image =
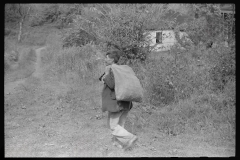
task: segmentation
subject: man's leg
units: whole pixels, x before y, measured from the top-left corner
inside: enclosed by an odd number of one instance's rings
[[[130,110],[129,108],[129,110],[125,110],[123,111],[121,116],[120,117],[119,121],[119,125],[124,128],[125,122],[126,122],[126,118]],[[125,144],[125,149],[127,149],[133,145],[131,144],[133,144],[137,141],[138,137],[134,135],[133,135],[131,139],[127,141],[126,146]]]
[[[120,117],[122,114],[121,110],[120,112],[108,112],[108,127],[112,130],[113,129],[118,125]]]
[[[124,112],[123,110],[121,117],[120,115],[119,123],[118,123],[121,127],[125,128],[124,127],[127,117],[129,110],[125,110]]]
[[[119,119],[122,113],[121,112],[117,112],[113,113],[114,112],[108,112],[108,126],[111,130],[115,130],[113,129],[118,125],[119,121]],[[122,148],[122,146],[114,135],[113,135],[112,139],[113,145],[119,148]],[[113,118],[114,117],[116,118]]]
[[[123,144],[126,145],[128,145],[129,141],[130,141],[134,138],[137,136],[135,136],[126,130],[121,126],[119,124],[120,117],[121,117],[124,112],[125,111],[121,111],[119,112],[109,112],[108,115],[108,121],[110,128],[112,131],[112,135]],[[124,122],[123,120],[122,123]],[[125,114],[124,116],[126,116]]]

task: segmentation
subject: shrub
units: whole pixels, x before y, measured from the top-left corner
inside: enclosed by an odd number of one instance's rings
[[[176,102],[182,99],[186,99],[190,97],[194,92],[198,92],[208,88],[207,80],[209,80],[208,67],[203,63],[200,67],[197,63],[196,64],[197,60],[191,58],[191,51],[187,51],[183,52],[173,48],[167,55],[159,55],[160,58],[148,59],[144,62],[135,63],[132,65],[135,71],[142,83],[145,89],[148,101],[152,104],[157,105],[166,105],[172,102]]]
[[[106,51],[110,50],[115,49],[121,50],[123,54],[120,63],[122,64],[131,63],[137,59],[144,61],[148,52],[147,50],[140,47],[145,42],[144,38],[143,33],[146,28],[145,24],[147,20],[152,20],[152,13],[146,13],[140,12],[145,5],[134,5],[130,4],[126,5],[117,4],[109,5],[98,4],[93,7],[90,6],[82,8],[81,16],[77,16],[74,20],[74,27],[77,32],[82,29],[92,35],[97,39],[98,44],[102,43],[105,48],[102,50]],[[153,13],[158,13],[157,11],[162,11],[163,9],[162,5],[156,5],[158,6],[149,5],[151,9],[156,11]]]
[[[184,51],[178,50],[173,47],[168,55],[162,55],[158,58],[148,59],[143,63],[136,63],[132,65],[134,70],[141,81],[145,90],[145,102],[146,102],[159,107],[164,107],[169,110],[165,113],[160,113],[158,120],[158,129],[161,131],[170,135],[176,135],[187,132],[201,133],[200,132],[213,134],[218,133],[219,136],[224,137],[233,138],[235,134],[235,93],[236,95],[235,86],[235,65],[234,50],[225,49],[220,46],[214,49],[208,49],[199,45]],[[221,87],[216,90],[217,82],[222,82]],[[219,79],[213,79],[217,75]]]
[[[75,47],[80,47],[89,43],[92,41],[95,42],[96,40],[96,38],[89,34],[85,31],[80,29],[81,30],[77,30],[79,31],[69,33],[65,38],[64,36],[63,43],[63,48],[68,47],[77,46]]]
[[[168,104],[174,101],[175,91],[173,87],[169,82],[166,77],[167,77],[167,71],[163,69],[168,66],[165,65],[163,61],[153,60],[149,59],[151,60],[144,61],[146,62],[137,61],[133,64],[130,65],[133,69],[135,71],[136,75],[140,80],[145,92],[145,102],[148,102],[154,105],[161,105]],[[162,64],[160,63],[163,62]]]
[[[76,7],[79,5],[71,4],[32,4],[33,11],[34,11],[30,18],[30,24],[33,28],[35,26],[40,26],[46,23],[52,23],[56,28],[61,29],[66,26],[70,23],[72,23],[72,22],[74,15],[80,10]]]
[[[52,4],[48,5],[50,4],[44,5],[46,4],[41,4],[41,6],[38,10],[40,11],[36,11],[35,15],[33,15],[30,19],[31,25],[32,27],[36,26],[40,26],[44,24],[45,23],[51,23],[57,20],[59,14],[58,7],[59,7],[58,4]]]
[[[234,53],[230,52],[225,47],[225,50],[220,47],[213,49],[208,49],[199,45],[197,46],[193,46],[187,50],[180,50],[174,46],[168,54],[162,55],[160,51],[158,58],[148,58],[145,62],[137,61],[132,64],[131,65],[139,78],[145,90],[145,102],[147,102],[157,106],[162,106],[167,105],[173,102],[190,98],[192,94],[196,93],[199,94],[204,94],[206,91],[209,92],[213,91],[217,93],[216,86],[220,85],[224,88],[218,91],[222,91],[226,87],[225,92],[232,98],[234,94],[233,87],[227,89],[226,84],[233,86],[235,74],[235,64]],[[232,95],[229,93],[233,93]]]
[[[221,91],[223,90],[225,85],[228,81],[233,81],[231,80],[235,79],[235,51],[232,51],[228,48],[224,47],[220,47],[216,49],[214,49],[212,50],[213,54],[217,54],[217,57],[213,66],[210,72],[212,81],[213,90],[218,91],[220,90]]]

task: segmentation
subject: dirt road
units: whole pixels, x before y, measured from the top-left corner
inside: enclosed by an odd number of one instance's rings
[[[94,99],[89,99],[92,95],[93,91],[89,90],[76,91],[65,84],[58,82],[46,82],[42,80],[42,73],[40,65],[41,61],[41,52],[45,47],[36,50],[37,54],[36,71],[30,77],[14,82],[9,83],[4,87],[5,93],[4,120],[5,156],[8,157],[180,157],[199,157],[203,156],[218,157],[235,156],[235,145],[227,142],[223,144],[210,144],[199,137],[190,135],[174,136],[168,136],[161,133],[153,126],[150,125],[142,128],[134,127],[131,121],[127,121],[126,127],[130,131],[138,135],[139,140],[132,150],[124,151],[117,148],[112,145],[110,132],[107,127],[106,122],[106,113],[101,118],[100,99],[100,92],[96,94]],[[138,112],[138,108],[133,108],[128,118],[134,118],[134,115]],[[100,91],[101,85],[99,82],[96,86]]]

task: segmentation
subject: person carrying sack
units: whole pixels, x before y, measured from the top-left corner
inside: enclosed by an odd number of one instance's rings
[[[121,67],[120,66],[126,67],[126,65],[117,65],[117,63],[120,57],[121,53],[120,51],[111,51],[106,53],[106,57],[105,61],[106,65],[105,72],[99,79],[99,80],[104,82],[104,84],[102,92],[102,110],[103,112],[108,111],[108,120],[107,120],[109,128],[111,129],[113,138],[113,145],[116,145],[117,147],[126,149],[130,147],[137,141],[138,137],[135,135],[126,130],[124,127],[128,113],[131,109],[133,106],[131,99],[126,98],[126,101],[124,98],[122,95],[123,92],[118,88],[126,88],[126,83],[123,83],[123,87],[121,87],[121,85],[118,80],[116,82],[116,77],[121,79],[121,73],[124,73],[122,74],[123,76],[125,72],[121,72]],[[116,95],[116,90],[114,89],[117,89],[118,93],[117,92],[118,95]],[[120,98],[124,99],[118,99],[120,94]],[[131,77],[136,76],[134,75],[132,76],[128,76]],[[130,73],[133,74],[135,73]]]

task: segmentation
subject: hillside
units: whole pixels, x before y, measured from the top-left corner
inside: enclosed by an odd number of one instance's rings
[[[5,25],[5,30],[9,30],[9,34],[5,34],[4,72],[4,141],[5,157],[232,157],[236,155],[235,146],[236,115],[235,104],[235,79],[226,83],[220,92],[210,88],[218,83],[210,83],[213,66],[222,60],[214,52],[205,48],[195,48],[180,54],[176,51],[160,53],[152,53],[143,63],[130,64],[143,85],[145,97],[143,103],[135,103],[127,118],[126,129],[135,134],[139,137],[136,145],[126,151],[113,146],[111,139],[111,133],[107,126],[107,113],[101,113],[101,91],[103,84],[97,80],[104,70],[103,56],[104,52],[101,45],[90,42],[81,46],[71,46],[63,48],[64,38],[69,31],[67,27],[56,27],[55,23],[46,23],[24,28],[21,42],[17,42],[19,28],[9,25]],[[220,54],[228,60],[228,51]],[[221,48],[219,50],[226,51]]]

